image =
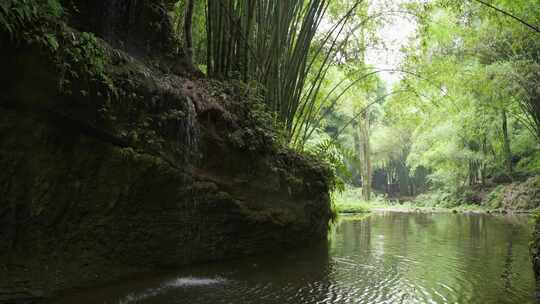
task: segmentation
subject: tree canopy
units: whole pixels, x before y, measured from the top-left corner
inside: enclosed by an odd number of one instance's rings
[[[261,97],[285,143],[296,149],[313,154],[330,162],[343,182],[363,186],[365,199],[370,199],[371,187],[390,195],[414,195],[430,189],[458,193],[463,187],[487,183],[490,179],[511,180],[540,172],[540,166],[540,38],[540,7],[531,0],[405,1],[342,1],[310,0],[293,2],[266,0],[186,1],[177,2],[175,15],[179,35],[193,54],[194,63],[210,77],[239,80],[254,88]],[[415,32],[397,51],[381,29],[395,21],[414,25]],[[402,58],[397,65],[387,68],[373,63],[373,53],[398,52]],[[390,84],[383,73],[399,75],[398,80]],[[186,19],[193,20],[193,38],[188,30]]]

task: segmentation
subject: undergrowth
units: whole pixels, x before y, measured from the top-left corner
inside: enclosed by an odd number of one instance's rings
[[[60,92],[67,95],[75,94],[85,96],[92,95],[110,97],[117,95],[113,80],[108,74],[106,68],[109,63],[109,57],[103,45],[93,33],[85,32],[78,32],[70,28],[64,21],[67,11],[58,0],[5,0],[0,3],[0,34],[4,34],[9,40],[18,45],[37,46],[40,50],[45,52],[54,60],[60,76],[58,86]]]

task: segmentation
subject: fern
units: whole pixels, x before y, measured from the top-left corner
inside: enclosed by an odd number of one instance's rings
[[[9,0],[0,2],[0,30],[8,33],[13,40],[18,31],[23,31],[29,24],[43,25],[44,21],[50,20],[55,18],[59,18],[64,14],[64,10],[59,0],[36,1],[28,0]],[[39,40],[36,36],[30,36],[36,40]],[[50,41],[50,39],[46,37],[45,41]],[[55,41],[51,41],[52,44]]]
[[[58,18],[62,16],[64,12],[64,10],[62,6],[58,0],[48,0],[47,5],[47,13],[54,17]]]
[[[326,138],[307,149],[306,153],[326,163],[332,171],[334,176],[334,190],[340,192],[344,191],[347,183],[351,178],[351,174],[346,164],[346,160],[356,159],[355,152],[341,145],[330,138]]]

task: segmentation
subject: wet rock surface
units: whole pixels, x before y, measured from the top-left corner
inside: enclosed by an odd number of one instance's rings
[[[58,84],[66,77],[57,70],[58,58],[31,44],[16,44],[3,34],[1,64],[5,69],[0,78],[3,93],[0,97],[0,241],[0,303],[30,303],[65,289],[101,283],[150,270],[175,267],[197,262],[226,259],[302,245],[325,237],[329,218],[329,172],[324,166],[281,147],[275,142],[271,131],[264,128],[254,114],[251,100],[241,86],[171,74],[164,66],[168,66],[169,60],[148,59],[149,50],[139,41],[166,51],[169,44],[168,21],[161,18],[158,34],[152,35],[136,30],[128,34],[113,26],[113,32],[103,32],[104,24],[88,24],[89,16],[74,16],[61,35],[75,39],[86,36],[80,31],[94,31],[98,39],[96,43],[105,58],[105,74],[112,84],[109,88],[80,71],[78,79],[70,84],[70,93],[60,92]],[[143,24],[161,14],[164,4],[148,9],[149,1],[112,1],[110,5],[121,3],[138,5],[120,10],[120,15],[134,24]],[[89,1],[76,1],[92,16],[109,7]],[[121,22],[108,15],[102,22]],[[136,37],[151,37],[163,42],[156,44],[151,40]]]

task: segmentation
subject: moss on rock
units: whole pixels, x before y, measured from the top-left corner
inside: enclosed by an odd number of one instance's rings
[[[21,35],[16,39],[0,27],[1,63],[5,70],[0,75],[0,84],[3,92],[0,101],[0,208],[0,302],[51,296],[59,290],[117,279],[137,272],[198,262],[231,258],[305,244],[325,237],[330,216],[329,190],[331,185],[331,172],[318,162],[282,147],[257,99],[245,85],[238,83],[225,83],[173,74],[167,68],[172,57],[145,51],[139,44],[123,45],[98,30],[103,24],[88,24],[91,19],[73,14],[68,22],[60,18],[48,19],[48,27],[35,29],[51,34],[58,45],[51,47]],[[165,15],[145,9],[151,1],[133,1],[141,4],[142,20],[129,16],[128,20],[137,24],[153,18],[164,23],[155,30],[167,37],[158,44],[160,50],[169,50]],[[152,43],[146,30],[140,33],[142,43]],[[28,24],[17,30],[14,35],[33,31]],[[105,5],[88,1],[74,1],[82,5],[96,6]],[[110,1],[110,6],[123,1]]]
[[[522,182],[518,181],[503,185],[498,185],[487,195],[482,204],[490,209],[519,210],[532,210],[540,207],[540,176],[533,176]]]

